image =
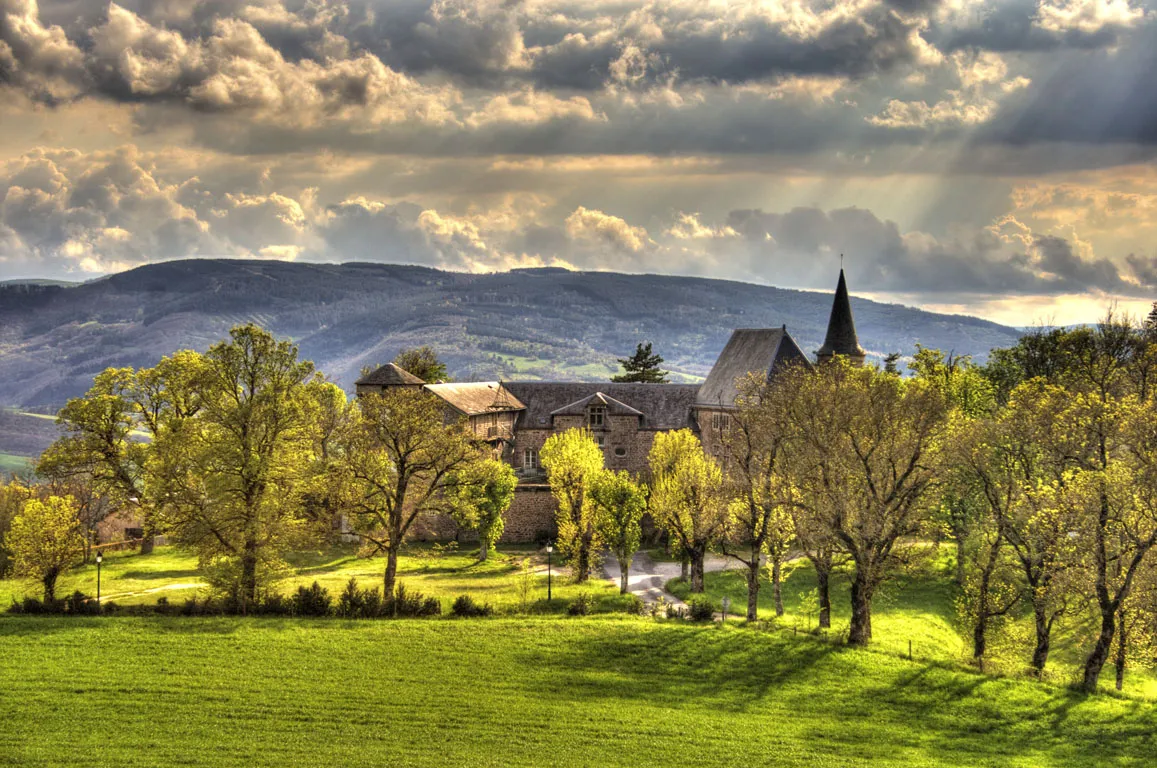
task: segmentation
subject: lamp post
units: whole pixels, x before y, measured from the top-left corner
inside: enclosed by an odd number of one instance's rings
[[[98,552],[96,555],[97,575],[97,594],[96,598],[98,605],[101,603],[101,569],[103,558],[102,552]]]
[[[552,564],[551,555],[553,551],[553,546],[549,543],[546,547],[546,551],[548,556],[548,602],[550,602],[552,598],[552,571],[551,566]]]

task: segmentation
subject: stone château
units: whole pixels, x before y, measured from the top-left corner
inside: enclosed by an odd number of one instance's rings
[[[508,516],[503,540],[524,542],[553,536],[555,503],[540,464],[539,453],[548,436],[574,428],[588,428],[604,452],[607,468],[647,475],[649,450],[658,432],[688,428],[697,434],[708,452],[718,456],[736,406],[738,381],[752,373],[770,378],[790,364],[811,364],[785,326],[771,329],[735,329],[703,384],[669,384],[517,381],[505,382],[427,383],[389,362],[355,382],[358,396],[400,387],[422,388],[444,401],[448,419],[463,419],[476,438],[491,445],[496,454],[512,465],[519,477],[519,485]],[[841,354],[860,364],[866,356],[858,341],[844,274],[841,268],[824,344],[816,355],[821,362]],[[416,535],[441,538],[455,536],[454,524],[447,519],[428,522]]]

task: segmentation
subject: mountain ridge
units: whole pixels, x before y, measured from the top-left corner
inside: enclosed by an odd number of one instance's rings
[[[298,343],[302,354],[343,386],[350,387],[362,366],[389,361],[399,349],[427,342],[437,349],[457,379],[606,379],[617,370],[616,358],[630,354],[638,341],[652,341],[677,380],[694,381],[705,375],[733,328],[786,326],[803,349],[812,354],[823,339],[833,294],[698,277],[571,271],[547,268],[482,274],[449,272],[421,266],[359,262],[336,264],[222,259],[195,259],[155,263],[76,285],[0,284],[0,405],[48,411],[86,390],[94,374],[111,365],[147,366],[180,348],[204,349],[226,335],[230,326],[250,320]],[[940,314],[852,297],[860,342],[876,360],[890,352],[913,353],[916,342],[983,359],[991,347],[1013,344],[1019,331],[976,317]]]

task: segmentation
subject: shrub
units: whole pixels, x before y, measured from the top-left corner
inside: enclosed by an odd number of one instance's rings
[[[339,616],[347,618],[373,618],[381,615],[383,606],[380,592],[377,587],[365,589],[358,589],[356,578],[352,576],[339,597],[335,612]]]
[[[593,606],[593,598],[588,592],[580,592],[568,608],[568,614],[574,616],[585,616],[591,613]]]
[[[456,598],[451,608],[451,612],[454,616],[461,617],[476,617],[489,616],[493,611],[492,607],[488,604],[481,604],[477,603],[468,595],[463,594]]]
[[[627,596],[625,608],[626,613],[633,615],[640,616],[645,615],[647,608],[646,603],[637,595],[631,594]]]
[[[688,602],[689,612],[689,617],[694,621],[711,621],[714,616],[715,609],[711,599],[704,595],[692,595]]]
[[[382,613],[396,617],[412,617],[436,615],[441,615],[441,602],[436,598],[428,598],[420,593],[409,594],[406,590],[404,584],[398,583],[394,594],[383,602]]]
[[[329,615],[332,601],[327,589],[321,587],[316,580],[310,587],[299,586],[296,592],[291,599],[292,611],[293,615],[319,617]]]
[[[274,616],[287,616],[294,615],[297,611],[297,607],[293,600],[279,593],[271,592],[262,596],[252,609],[253,615]],[[329,596],[325,589],[321,589],[324,599],[324,608],[320,609],[322,613],[308,613],[300,615],[318,615],[323,616],[328,614]],[[306,600],[316,600],[316,597],[312,596]],[[316,581],[313,587],[317,587]]]
[[[95,600],[79,591],[76,591],[64,599],[64,609],[66,613],[77,615],[100,615],[100,607]]]

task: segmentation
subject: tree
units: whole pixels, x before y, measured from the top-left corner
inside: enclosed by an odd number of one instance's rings
[[[357,409],[341,440],[341,454],[337,462],[353,532],[380,552],[384,552],[387,560],[383,578],[385,595],[394,594],[399,552],[414,522],[423,515],[452,512],[454,500],[464,494],[476,500],[474,488],[464,489],[459,486],[480,476],[473,466],[483,455],[460,422],[446,423],[444,406],[439,399],[420,389],[398,388],[359,398]]]
[[[600,539],[614,554],[620,565],[620,594],[627,594],[630,562],[639,547],[641,539],[641,521],[647,506],[647,495],[644,487],[639,484],[625,471],[604,470],[599,473],[591,487],[590,495],[595,508],[597,533]]]
[[[517,483],[517,477],[512,467],[500,460],[489,458],[470,463],[450,479],[448,490],[451,497],[452,516],[460,526],[477,532],[480,538],[479,561],[487,560],[493,546],[500,538],[504,529],[504,517],[513,500]]]
[[[879,585],[888,578],[902,557],[896,544],[920,531],[927,517],[927,493],[937,471],[937,448],[945,420],[946,404],[940,391],[919,380],[906,380],[838,358],[798,377],[789,417],[793,433],[800,436],[796,469],[797,483],[808,488],[804,496],[808,514],[839,542],[854,566],[851,594],[852,614],[848,643],[863,646],[871,640],[871,601]]]
[[[704,561],[709,548],[719,542],[726,530],[728,519],[728,507],[722,471],[718,463],[705,452],[698,438],[688,429],[657,433],[649,455],[649,462],[652,474],[651,511],[656,522],[677,542],[690,561],[691,591],[698,594],[704,592]]]
[[[783,616],[781,581],[782,564],[794,535],[792,512],[796,502],[796,490],[785,468],[791,438],[784,415],[784,406],[788,395],[781,383],[792,381],[785,373],[769,384],[764,377],[750,376],[741,383],[737,410],[732,416],[732,429],[725,435],[726,465],[730,519],[723,545],[724,552],[744,565],[748,593],[747,620],[757,620],[762,555],[766,553],[774,592],[776,616]],[[732,550],[732,545],[742,548],[742,553]]]
[[[80,529],[75,502],[70,497],[50,496],[44,499],[31,498],[24,502],[20,512],[12,521],[4,542],[4,548],[13,554],[12,570],[15,575],[37,578],[43,585],[45,602],[55,601],[55,589],[57,578],[62,571],[79,561],[83,553],[84,541]]]
[[[899,375],[898,363],[901,358],[901,353],[897,352],[888,353],[884,358],[884,372],[892,374]]]
[[[560,553],[571,563],[576,582],[584,582],[590,577],[595,552],[600,541],[596,510],[591,494],[594,485],[603,469],[604,455],[588,430],[569,429],[564,432],[552,435],[546,440],[540,452],[541,463],[546,471],[548,483],[558,504],[556,518]]]
[[[667,383],[667,376],[669,372],[660,369],[664,358],[652,352],[652,342],[638,343],[636,351],[631,357],[616,360],[624,370],[623,374],[613,376],[610,381],[618,383]]]
[[[391,362],[427,383],[449,382],[450,378],[445,364],[440,361],[435,352],[429,345],[402,350]]]
[[[180,419],[158,433],[149,462],[152,492],[177,540],[197,548],[203,564],[220,564],[225,586],[239,602],[242,611],[255,602],[263,575],[286,547],[310,538],[300,499],[315,443],[314,400],[327,385],[315,379],[312,363],[298,360],[298,348],[288,341],[279,341],[253,324],[232,328],[229,340],[214,344],[201,358],[195,388],[198,402],[195,417]]]
[[[36,495],[35,488],[28,485],[18,479],[13,478],[7,482],[0,481],[0,579],[6,578],[11,568],[13,553],[6,547],[5,540],[13,520],[20,512],[25,502]]]

